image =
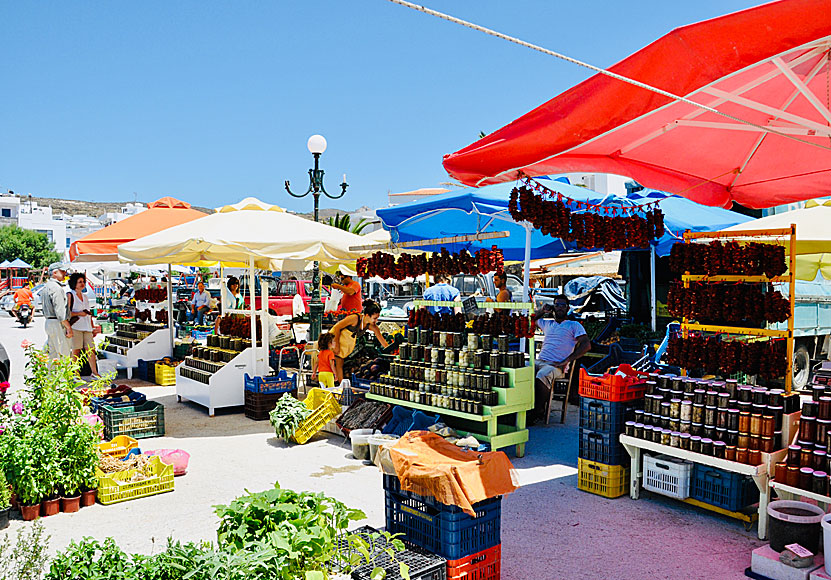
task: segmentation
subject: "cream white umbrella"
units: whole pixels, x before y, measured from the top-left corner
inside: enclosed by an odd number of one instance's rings
[[[823,278],[831,280],[831,200],[825,199],[809,200],[803,208],[769,216],[743,223],[727,228],[726,231],[739,232],[749,230],[756,230],[789,228],[791,224],[796,224],[796,277],[801,280],[812,281],[816,278],[818,272],[822,272]]]
[[[225,206],[215,213],[200,219],[173,227],[119,246],[119,258],[123,261],[139,264],[171,263],[184,264],[196,264],[208,262],[221,262],[225,264],[246,266],[252,258],[255,267],[280,271],[284,260],[297,261],[318,261],[330,264],[349,263],[366,253],[348,249],[365,243],[363,237],[321,223],[317,223],[278,209],[253,198],[248,198],[236,206]]]

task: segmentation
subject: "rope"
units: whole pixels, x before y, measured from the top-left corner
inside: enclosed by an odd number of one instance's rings
[[[493,30],[420,5],[414,4],[405,0],[388,0],[388,1],[483,33],[560,59],[643,89],[651,91],[676,101],[684,103],[756,129],[804,144],[831,151],[831,147],[804,140],[752,122],[744,120],[729,114],[686,98],[590,64],[568,56]]]

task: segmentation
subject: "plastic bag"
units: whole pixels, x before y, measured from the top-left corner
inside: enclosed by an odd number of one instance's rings
[[[177,476],[184,475],[187,471],[190,455],[186,451],[179,449],[158,449],[143,452],[146,455],[157,455],[163,463],[174,466],[174,475]]]

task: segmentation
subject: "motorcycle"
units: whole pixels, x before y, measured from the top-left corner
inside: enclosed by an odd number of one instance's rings
[[[17,319],[20,324],[22,324],[23,328],[26,328],[28,324],[32,321],[33,316],[33,312],[31,306],[26,304],[22,304],[17,310]]]

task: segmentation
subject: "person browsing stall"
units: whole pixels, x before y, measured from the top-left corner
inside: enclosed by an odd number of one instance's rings
[[[73,333],[71,340],[72,356],[76,361],[82,352],[86,352],[86,358],[93,376],[98,376],[96,349],[94,340],[91,307],[85,292],[87,282],[83,273],[73,273],[69,278],[67,297],[70,311],[70,323]]]
[[[494,302],[500,303],[512,301],[512,293],[507,286],[507,274],[504,272],[496,272],[493,278],[494,285],[497,291],[497,295],[495,301],[488,297],[487,302]]]
[[[549,317],[551,312],[547,307],[533,313],[532,320],[545,335],[540,353],[535,362],[536,379],[535,384],[535,406],[534,413],[537,420],[542,419],[551,394],[554,380],[566,377],[570,365],[574,363],[591,349],[591,342],[581,324],[576,321],[568,320],[569,302],[564,296],[556,296],[553,305],[553,318]]]
[[[450,277],[446,275],[436,275],[436,283],[424,291],[423,298],[428,301],[436,301],[461,302],[461,297],[460,291],[449,283]],[[431,306],[429,309],[433,314],[442,313],[451,313],[460,311],[456,308],[451,308],[446,306],[436,307]]]
[[[343,293],[340,303],[340,311],[361,311],[362,303],[362,292],[360,283],[352,278],[350,274],[341,273],[340,278],[342,283],[332,282],[331,287],[337,289]]]
[[[318,343],[318,351],[317,364],[314,372],[312,378],[317,379],[321,386],[329,388],[334,388],[335,384],[334,364],[335,354],[338,345],[334,334],[327,332],[319,336]]]
[[[344,377],[344,366],[347,361],[357,360],[368,341],[368,332],[372,332],[376,337],[384,349],[389,345],[377,324],[381,309],[377,303],[371,300],[365,300],[362,305],[362,313],[348,315],[333,326],[330,332],[334,335],[337,345],[335,352],[335,380],[338,384]]]
[[[211,298],[210,294],[205,288],[204,282],[200,281],[197,287],[197,291],[194,295],[191,301],[191,309],[188,317],[190,321],[196,320],[198,325],[202,325],[204,321],[204,315],[209,311]]]
[[[51,278],[46,282],[42,296],[42,308],[45,319],[45,326],[49,356],[53,360],[70,355],[70,340],[73,335],[73,330],[68,321],[69,316],[66,291],[62,285],[66,273],[62,263],[53,263],[47,268]]]

